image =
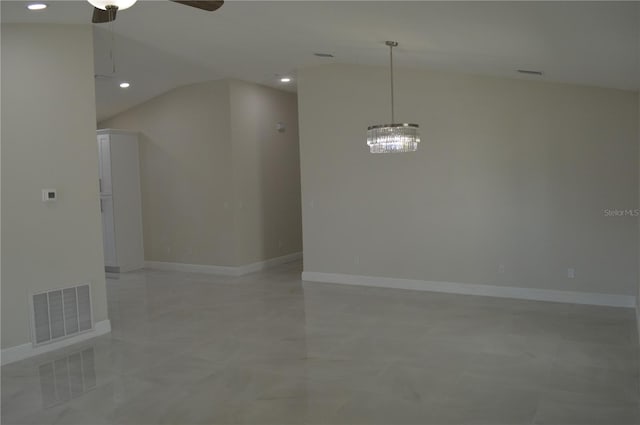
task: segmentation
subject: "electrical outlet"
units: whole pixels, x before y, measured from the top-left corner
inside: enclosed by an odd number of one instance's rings
[[[57,193],[56,189],[43,189],[42,192],[42,201],[45,202],[55,202],[57,199]]]
[[[502,274],[505,273],[505,266],[502,264],[501,263],[498,267],[498,273]]]
[[[282,240],[279,240],[278,243],[278,247],[281,248],[283,247],[283,243]]]
[[[360,262],[360,258],[357,254],[354,258],[354,264],[358,265]]]
[[[574,279],[575,277],[575,269],[573,268],[568,268],[567,273],[567,277],[571,279]]]

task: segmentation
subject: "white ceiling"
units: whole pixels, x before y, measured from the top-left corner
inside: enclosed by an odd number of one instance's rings
[[[97,79],[96,88],[98,119],[105,118],[175,87],[193,82],[229,77],[285,88],[277,80],[277,75],[294,75],[299,68],[330,62],[387,65],[388,53],[383,40],[391,39],[401,42],[395,57],[397,66],[428,68],[518,78],[541,78],[521,76],[515,69],[544,70],[544,80],[635,90],[640,89],[640,1],[542,2],[513,1],[509,2],[455,1],[442,2],[322,1],[252,1],[228,0],[217,12],[209,13],[167,1],[141,0],[130,9],[119,12],[115,25],[115,53],[118,79]],[[53,1],[44,12],[28,12],[23,1],[2,1],[2,22],[43,22],[85,24],[90,22],[92,7],[84,1]],[[97,74],[110,74],[109,48],[111,41],[108,24],[94,25],[95,64]],[[336,59],[319,59],[312,52],[330,52]],[[133,85],[127,90],[119,89],[116,83],[128,79]]]

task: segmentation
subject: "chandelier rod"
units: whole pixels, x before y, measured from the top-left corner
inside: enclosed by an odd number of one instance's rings
[[[112,74],[115,75],[116,73],[115,42],[114,28],[115,24],[115,17],[118,7],[113,5],[107,5],[106,10],[109,16],[109,24],[111,40],[110,51],[110,57],[112,64]]]
[[[391,90],[391,123],[395,123],[394,114],[394,86],[393,65],[393,46],[390,46],[390,80],[391,86],[390,84]]]
[[[385,43],[390,49],[390,78],[391,110],[391,124],[395,123],[394,104],[394,84],[393,61],[393,47],[398,46],[398,43],[394,41],[386,41]]]

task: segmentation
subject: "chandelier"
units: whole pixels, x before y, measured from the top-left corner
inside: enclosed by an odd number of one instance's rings
[[[368,127],[367,132],[367,144],[370,148],[370,153],[388,153],[411,152],[416,151],[420,141],[419,132],[419,125],[410,123],[395,123],[394,108],[394,87],[393,64],[393,48],[399,45],[394,41],[386,41],[385,44],[390,48],[390,69],[391,103],[391,124],[373,125]]]

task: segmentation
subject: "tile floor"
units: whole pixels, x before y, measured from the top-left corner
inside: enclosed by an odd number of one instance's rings
[[[2,423],[49,424],[211,424],[215,423],[298,424],[640,424],[639,395],[639,350],[633,310],[310,283],[300,282],[301,264],[293,263],[265,272],[235,278],[196,274],[150,271],[131,273],[108,279],[109,310],[113,333],[52,353],[2,367]]]

